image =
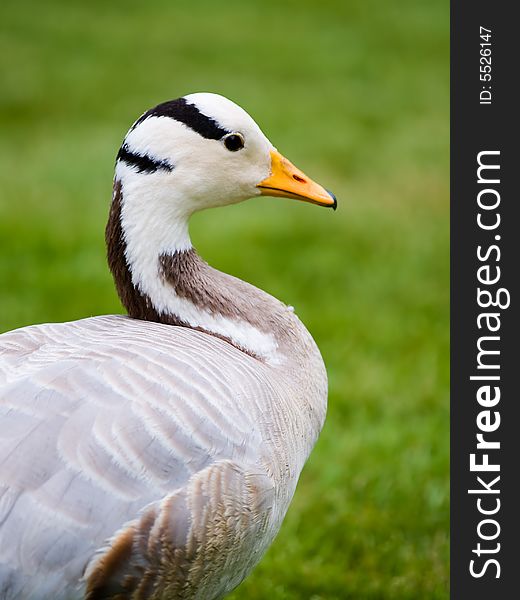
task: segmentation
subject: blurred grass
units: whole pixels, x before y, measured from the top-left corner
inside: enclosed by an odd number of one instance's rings
[[[308,174],[338,194],[337,213],[286,200],[264,198],[195,216],[191,230],[196,247],[211,264],[252,282],[293,305],[320,345],[330,377],[329,413],[325,429],[306,468],[281,533],[254,574],[232,595],[232,599],[411,599],[448,598],[448,352],[448,2],[443,0],[379,0],[258,2],[74,2],[5,1],[0,12],[0,331],[36,322],[58,321],[121,311],[105,262],[103,232],[109,202],[114,155],[128,126],[147,106],[194,91],[214,91],[229,96],[252,114],[277,147]]]

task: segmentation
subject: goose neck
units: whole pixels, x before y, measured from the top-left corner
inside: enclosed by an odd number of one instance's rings
[[[190,241],[188,230],[189,215],[181,212],[154,197],[143,198],[143,191],[131,185],[127,186],[116,178],[111,209],[106,232],[109,264],[122,302],[131,317],[174,325],[180,325],[203,331],[223,339],[256,358],[275,363],[281,360],[280,350],[290,311],[286,306],[264,292],[238,279],[212,268],[197,254]]]

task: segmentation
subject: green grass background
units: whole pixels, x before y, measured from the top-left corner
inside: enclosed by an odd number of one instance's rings
[[[193,241],[203,256],[215,266],[250,281],[292,305],[313,334],[324,356],[330,379],[329,413],[324,431],[302,475],[296,496],[279,536],[256,571],[230,596],[234,599],[419,599],[448,597],[448,385],[448,0],[246,1],[211,2],[47,1],[5,0],[0,8],[0,331],[38,322],[59,321],[122,311],[106,266],[103,233],[110,197],[114,157],[127,128],[140,113],[156,103],[194,91],[215,91],[230,97],[248,110],[275,144],[291,161],[338,195],[338,212],[287,200],[263,198],[197,215],[192,222]]]

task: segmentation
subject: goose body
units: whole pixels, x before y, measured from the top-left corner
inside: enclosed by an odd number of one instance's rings
[[[335,199],[279,155],[248,114],[225,98],[211,94],[196,94],[152,108],[133,124],[119,151],[107,233],[108,258],[118,292],[130,316],[100,316],[67,323],[30,326],[0,335],[0,599],[32,599],[219,599],[239,584],[255,566],[275,536],[286,513],[303,466],[321,430],[326,412],[327,380],[322,358],[310,334],[289,307],[254,286],[213,269],[198,256],[188,236],[188,219],[195,210],[237,202],[260,193],[283,195],[335,207]]]

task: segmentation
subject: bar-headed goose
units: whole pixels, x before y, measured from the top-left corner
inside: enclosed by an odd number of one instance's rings
[[[201,92],[158,105],[141,116],[127,134],[117,156],[113,198],[106,232],[108,259],[120,297],[130,316],[102,316],[66,323],[31,326],[0,335],[0,597],[4,600],[21,599],[218,599],[237,586],[252,569],[276,535],[294,493],[298,477],[323,425],[326,409],[327,381],[322,358],[311,336],[289,307],[249,284],[211,268],[193,249],[188,232],[189,217],[198,210],[235,203],[262,194],[294,198],[336,208],[336,199],[280,155],[246,112],[223,96]]]

